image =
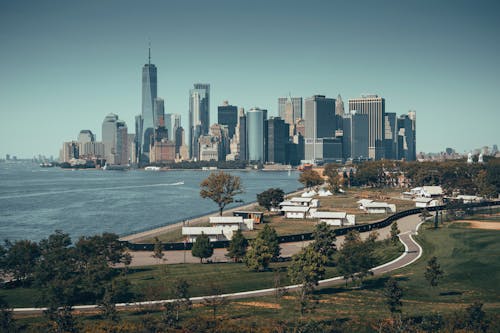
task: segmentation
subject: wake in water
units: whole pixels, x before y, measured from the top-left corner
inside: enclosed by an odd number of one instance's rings
[[[34,193],[23,194],[4,196],[0,196],[0,200],[3,199],[9,199],[31,197],[35,197],[49,195],[62,194],[69,193],[90,192],[106,190],[120,190],[127,189],[144,188],[155,187],[170,186],[174,186],[183,185],[185,181],[179,181],[181,182],[169,183],[152,184],[144,185],[134,185],[124,186],[108,187],[100,188],[78,189],[66,190],[58,191],[54,191]]]

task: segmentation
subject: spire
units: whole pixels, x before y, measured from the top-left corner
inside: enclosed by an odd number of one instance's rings
[[[150,66],[151,62],[151,42],[149,42],[148,55],[148,63]]]

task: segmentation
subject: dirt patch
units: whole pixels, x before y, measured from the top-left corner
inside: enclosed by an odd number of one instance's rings
[[[281,309],[281,305],[273,303],[265,302],[236,302],[236,304],[247,306],[257,307],[261,308],[274,309]]]
[[[500,230],[500,223],[494,222],[489,222],[473,220],[460,220],[454,222],[463,223],[467,223],[469,228],[477,229],[492,230]]]

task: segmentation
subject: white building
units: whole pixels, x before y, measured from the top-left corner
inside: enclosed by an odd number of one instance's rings
[[[311,218],[315,218],[319,219],[319,222],[324,222],[329,225],[338,226],[355,225],[355,215],[349,214],[345,212],[322,212],[316,211],[311,213]]]
[[[362,205],[360,208],[371,214],[376,213],[395,213],[396,211],[396,205],[392,204],[389,204],[385,202],[370,202]]]
[[[281,210],[286,218],[303,219],[307,218],[307,214],[309,211],[310,207],[304,206],[285,206]]]

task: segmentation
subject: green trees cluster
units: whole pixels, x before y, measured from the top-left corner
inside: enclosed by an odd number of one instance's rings
[[[413,162],[391,161],[369,161],[358,164],[356,174],[352,180],[359,185],[363,185],[374,187],[397,186],[400,180],[400,176],[404,176],[408,186],[441,185],[446,192],[450,194],[455,190],[466,190],[466,194],[474,194],[489,198],[496,197],[500,192],[500,158],[487,158],[483,164],[467,164],[464,159],[439,162]]]
[[[279,205],[284,199],[285,194],[283,190],[279,188],[269,188],[269,189],[258,194],[257,193],[257,198],[258,204],[268,210],[279,207]]]

